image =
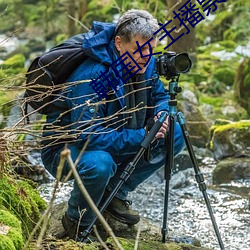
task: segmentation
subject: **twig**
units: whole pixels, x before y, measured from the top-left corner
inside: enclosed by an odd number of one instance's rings
[[[72,16],[70,15],[68,15],[69,18],[73,20],[77,23],[81,25],[79,26],[81,26],[88,31],[89,31],[89,28],[86,26],[81,22]]]
[[[96,206],[85,187],[76,169],[73,161],[71,157],[71,154],[69,149],[64,149],[61,153],[61,157],[67,159],[70,167],[73,173],[74,178],[77,183],[80,190],[84,196],[90,207],[95,213],[107,232],[113,239],[115,244],[119,250],[124,250],[122,246],[120,244],[118,240],[114,234],[111,228],[106,221]]]
[[[100,236],[96,227],[96,225],[94,225],[93,228],[95,234],[101,244],[104,248],[104,249],[109,250],[108,246],[107,246]]]
[[[139,242],[139,238],[141,230],[141,226],[142,224],[141,219],[139,222],[138,229],[135,241],[134,250],[137,250],[138,248]]]
[[[37,241],[37,247],[40,247],[42,242],[43,237],[46,230],[49,219],[51,215],[52,206],[55,199],[56,190],[57,190],[61,176],[63,167],[66,159],[62,157],[61,156],[60,161],[57,170],[56,180],[52,195],[50,202],[46,210],[40,219],[31,233],[24,247],[23,246],[23,250],[27,249],[27,246],[28,248],[30,242],[38,229],[42,223],[43,221],[43,223],[40,234]]]

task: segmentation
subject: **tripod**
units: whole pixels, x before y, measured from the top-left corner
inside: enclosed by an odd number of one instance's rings
[[[161,127],[163,123],[167,117],[167,112],[162,112],[159,118],[155,123],[152,128],[143,141],[142,141],[140,150],[138,152],[132,161],[126,167],[120,177],[120,179],[116,186],[110,194],[99,210],[101,213],[105,210],[116,194],[124,182],[127,180],[134,170],[138,162],[151,143],[155,137],[155,136]],[[93,220],[84,232],[82,233],[83,241],[86,240],[94,225],[97,219],[96,215]]]
[[[166,154],[165,171],[165,178],[166,182],[165,189],[164,212],[163,218],[162,237],[162,242],[165,243],[166,242],[167,226],[168,202],[169,190],[169,182],[171,178],[174,160],[174,128],[175,118],[177,117],[180,124],[181,128],[186,144],[190,157],[194,167],[196,180],[199,185],[199,188],[202,193],[206,203],[207,208],[209,212],[210,216],[221,250],[225,249],[220,235],[206,191],[206,187],[203,176],[199,169],[197,161],[190,142],[183,115],[179,112],[176,111],[177,101],[174,97],[183,90],[178,86],[178,76],[177,80],[172,79],[169,84],[169,92],[170,96],[169,105],[169,114],[166,112],[162,112],[159,118],[155,123],[150,131],[141,144],[141,148],[140,149],[134,158],[126,167],[121,175],[118,183],[106,200],[99,209],[101,213],[105,210],[112,200],[124,182],[127,180],[134,170],[138,162],[153,140],[155,136],[161,127],[168,115],[169,117],[169,131],[166,140],[168,150]],[[82,234],[83,241],[87,239],[89,234],[97,219],[96,215],[90,224]]]
[[[214,215],[212,209],[206,190],[206,186],[203,175],[200,170],[190,141],[189,134],[187,130],[183,114],[180,112],[177,113],[177,100],[175,99],[176,95],[182,91],[181,87],[178,86],[179,75],[176,80],[172,79],[169,84],[169,92],[170,96],[169,105],[169,112],[168,116],[169,122],[169,131],[166,140],[167,149],[165,165],[165,192],[164,211],[162,231],[162,242],[165,243],[166,241],[166,235],[168,231],[167,226],[168,207],[169,189],[169,185],[171,177],[174,164],[174,125],[176,117],[180,125],[189,155],[194,168],[196,181],[197,181],[199,188],[203,195],[213,226],[218,242],[220,246],[221,250],[225,250],[220,234]]]

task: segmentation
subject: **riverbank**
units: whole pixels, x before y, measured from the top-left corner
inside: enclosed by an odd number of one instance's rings
[[[250,180],[233,182],[221,185],[212,185],[212,172],[215,166],[215,161],[211,158],[203,158],[201,170],[204,175],[205,181],[208,187],[207,191],[224,244],[227,250],[245,250],[249,249],[250,243],[249,233],[250,227],[249,223],[250,219],[250,214],[249,203],[247,194],[250,190]],[[197,187],[192,167],[173,175],[170,185],[169,216],[168,226],[170,230],[176,236],[185,237],[195,237],[201,241],[202,246],[216,250],[220,250],[202,194]],[[134,192],[129,195],[133,203],[133,208],[139,211],[141,216],[151,221],[158,229],[159,235],[162,223],[165,182],[162,178],[159,172],[150,178]],[[69,197],[73,182],[69,182],[59,189],[55,202],[60,203],[67,200]],[[50,194],[54,182],[41,185],[39,189],[42,196],[48,201],[50,198]]]

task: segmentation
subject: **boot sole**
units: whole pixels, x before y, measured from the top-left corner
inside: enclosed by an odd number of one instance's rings
[[[134,225],[138,223],[140,220],[136,222],[131,220],[124,219],[124,217],[122,217],[116,214],[112,213],[109,211],[105,210],[105,212],[113,218],[120,222],[124,224],[130,225]]]

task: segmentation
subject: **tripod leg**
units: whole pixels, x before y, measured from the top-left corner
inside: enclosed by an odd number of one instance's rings
[[[169,118],[169,131],[166,140],[166,144],[167,152],[165,166],[165,188],[164,207],[163,221],[162,234],[162,242],[165,243],[166,241],[166,237],[168,230],[167,226],[168,214],[168,208],[169,192],[169,188],[170,180],[172,175],[172,171],[174,163],[174,124],[175,120],[174,116],[170,114],[168,120]]]
[[[144,153],[145,151],[153,140],[155,136],[161,127],[167,116],[167,112],[163,112],[159,118],[155,123],[149,133],[141,143],[141,147],[136,155],[133,160],[133,161],[128,164],[124,170],[120,177],[120,180],[109,196],[100,209],[101,214],[107,207],[118,191],[122,185],[130,176],[134,170],[137,163]],[[87,228],[82,234],[83,241],[85,240],[91,231],[97,219],[97,216],[95,216],[90,224]]]
[[[203,175],[200,170],[198,164],[197,160],[194,153],[190,140],[188,131],[187,130],[183,114],[180,112],[178,112],[177,115],[178,120],[184,137],[189,155],[194,168],[196,180],[199,186],[199,188],[202,193],[208,210],[213,226],[216,235],[220,246],[221,250],[224,250],[225,248],[223,244],[219,230],[213,213],[212,209],[206,190],[206,184],[205,184]]]

